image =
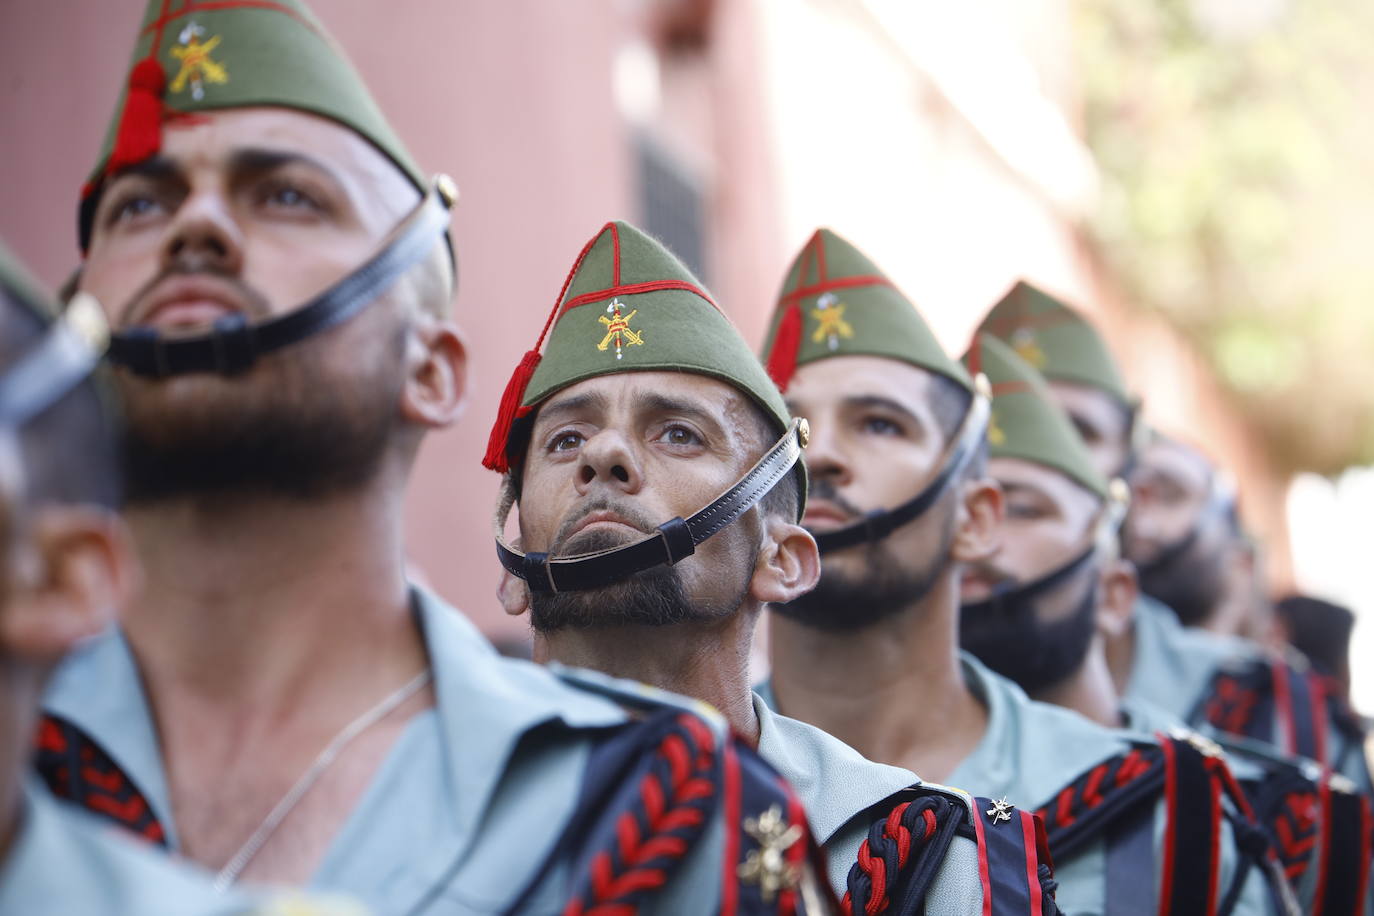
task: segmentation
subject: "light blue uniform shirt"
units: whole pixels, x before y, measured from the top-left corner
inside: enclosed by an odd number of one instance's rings
[[[1134,644],[1131,671],[1125,693],[1125,700],[1146,702],[1179,719],[1188,722],[1220,669],[1266,660],[1266,649],[1252,642],[1183,626],[1170,608],[1143,594],[1136,602],[1133,615]],[[1358,791],[1374,792],[1363,747],[1356,745],[1346,733],[1328,720],[1326,734],[1328,760],[1337,762],[1334,769],[1353,782]],[[1282,724],[1275,722],[1275,734],[1282,734]]]
[[[226,916],[254,912],[246,899],[238,895],[220,895],[212,889],[208,875],[193,867],[181,865],[147,848],[145,843],[111,825],[100,823],[52,798],[39,788],[25,787],[18,831],[8,855],[0,864],[0,913],[15,916]]]
[[[307,887],[345,893],[381,914],[490,914],[510,906],[553,848],[576,805],[592,741],[591,730],[626,722],[627,711],[607,697],[571,686],[545,668],[501,657],[464,616],[418,587],[412,601],[433,672],[436,705],[412,718],[332,843]],[[44,701],[45,711],[72,721],[103,748],[146,797],[174,852],[179,847],[157,735],[134,659],[122,635],[113,631],[63,663]],[[680,864],[649,913],[714,912],[720,892],[724,835],[718,817]],[[567,890],[567,864],[544,878],[521,912],[552,913],[561,910]],[[626,695],[643,693],[626,684]]]
[[[846,889],[846,879],[871,824],[880,815],[869,812],[872,807],[886,801],[888,810],[899,802],[887,801],[907,788],[923,783],[909,770],[870,761],[835,737],[811,725],[778,714],[768,707],[768,697],[755,695],[754,705],[760,721],[759,754],[791,784],[806,810],[814,837],[826,849],[831,886],[842,899]],[[925,912],[935,916],[984,913],[977,845],[974,841],[958,835],[952,843],[928,893]],[[961,799],[966,811],[970,803],[967,796],[939,787],[934,787]]]
[[[1036,810],[1049,805],[1067,784],[1103,761],[1131,750],[1130,739],[1151,740],[1149,736],[1108,729],[1068,709],[1031,700],[1017,684],[991,671],[969,654],[961,653],[965,681],[987,711],[987,728],[981,741],[949,777],[949,784],[984,797],[1005,798],[1015,805]],[[1055,858],[1055,876],[1060,886],[1055,899],[1066,916],[1128,912],[1157,913],[1157,900],[1142,901],[1139,910],[1122,909],[1119,900],[1108,906],[1105,843],[1098,839],[1068,858]],[[1262,875],[1252,869],[1236,909],[1237,914],[1260,914],[1269,912]],[[1235,866],[1234,842],[1229,826],[1223,828],[1220,884],[1223,894],[1230,885]],[[1155,819],[1155,875],[1150,885],[1158,891],[1164,816],[1160,801]]]

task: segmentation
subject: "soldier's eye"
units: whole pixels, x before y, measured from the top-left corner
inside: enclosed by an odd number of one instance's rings
[[[116,200],[109,210],[108,223],[113,224],[133,220],[147,215],[159,209],[160,205],[151,195],[131,192]]]
[[[307,210],[318,211],[323,208],[314,197],[298,186],[284,182],[272,182],[264,186],[262,193],[262,200],[264,204],[273,207],[294,210]]]
[[[889,418],[878,416],[868,416],[862,422],[862,428],[865,433],[888,436],[902,435],[902,428]]]
[[[660,434],[660,439],[668,444],[681,446],[698,444],[702,441],[695,431],[683,425],[676,424],[668,427]]]
[[[1008,518],[1028,520],[1043,518],[1046,514],[1042,508],[1038,505],[1008,501],[1006,511]]]
[[[549,442],[548,451],[555,452],[570,451],[579,448],[585,440],[581,434],[569,431],[557,433]]]

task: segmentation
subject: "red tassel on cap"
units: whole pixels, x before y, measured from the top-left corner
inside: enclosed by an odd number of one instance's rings
[[[505,474],[510,467],[507,451],[509,437],[515,420],[518,416],[525,391],[541,359],[541,355],[537,348],[525,353],[508,382],[501,399],[496,420],[491,431],[483,463],[486,468]]]
[[[138,62],[131,71],[126,101],[114,139],[113,148],[106,169],[107,173],[142,162],[157,153],[160,148],[163,111],[163,96],[166,84],[166,74],[156,58],[151,56]]]
[[[801,310],[796,301],[786,307],[780,320],[766,366],[769,375],[780,390],[785,392],[795,371],[797,358],[800,348],[803,322]]]

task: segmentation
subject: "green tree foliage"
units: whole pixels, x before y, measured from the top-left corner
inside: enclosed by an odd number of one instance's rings
[[[1374,462],[1374,52],[1374,2],[1361,0],[1077,0],[1075,40],[1083,85],[1085,134],[1102,170],[1103,192],[1090,232],[1103,257],[1135,304],[1163,315],[1193,341],[1232,393],[1236,407],[1261,434],[1279,470],[1333,472],[1351,464]]]

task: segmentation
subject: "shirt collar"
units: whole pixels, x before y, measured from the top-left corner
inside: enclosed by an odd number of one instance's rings
[[[849,822],[904,789],[921,784],[921,780],[909,770],[870,761],[833,736],[813,726],[776,714],[756,692],[753,705],[760,722],[759,754],[793,786],[807,813],[808,821],[818,842],[825,846]]]

